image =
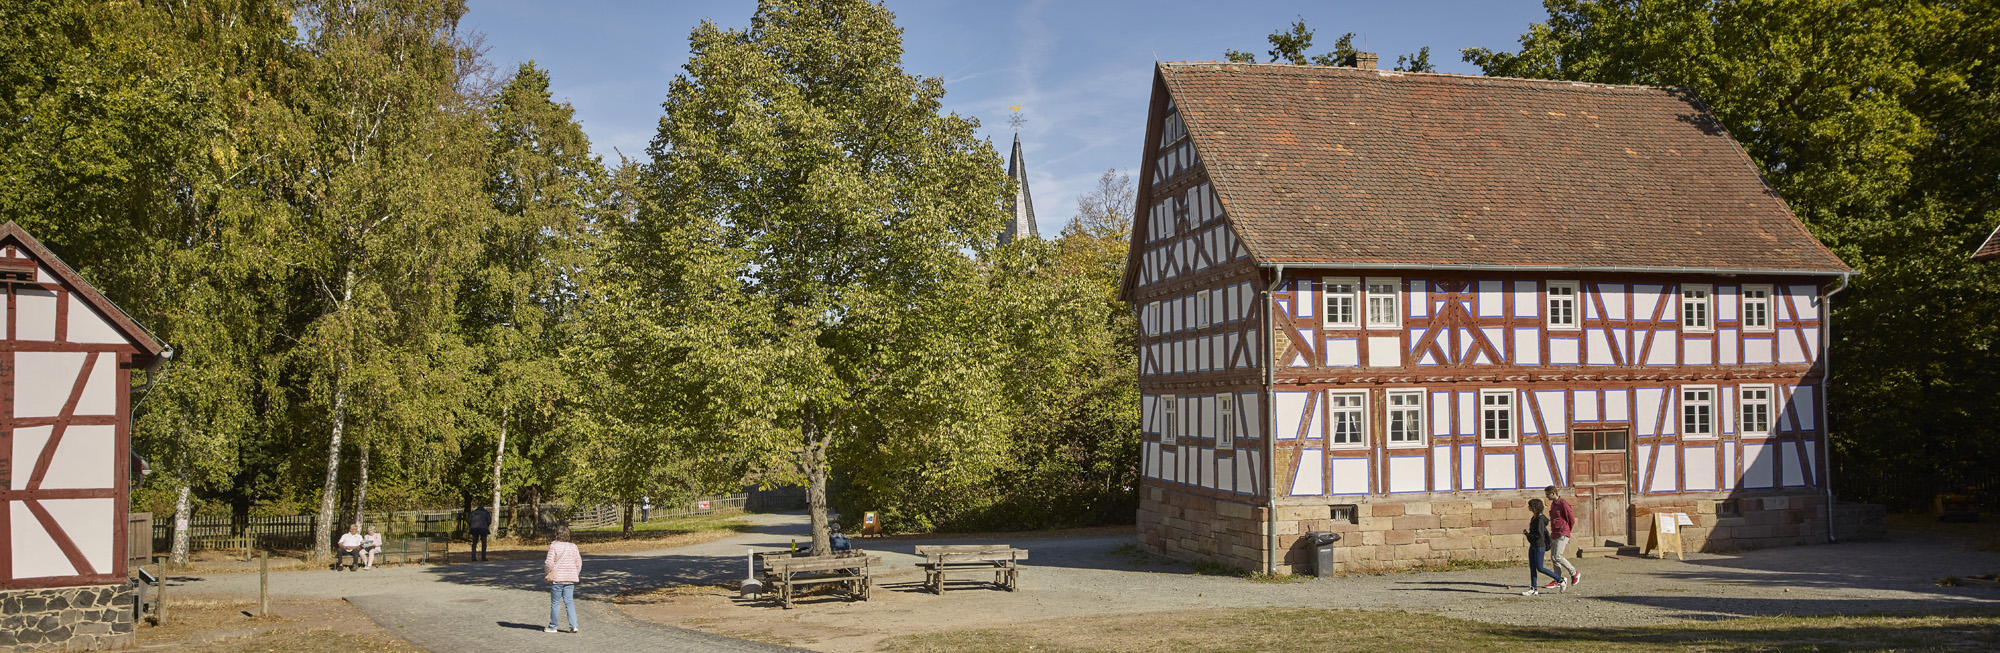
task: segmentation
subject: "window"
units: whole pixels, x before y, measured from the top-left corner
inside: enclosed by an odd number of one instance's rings
[[[1371,328],[1400,328],[1400,320],[1399,280],[1392,278],[1385,279],[1369,278],[1366,283],[1368,315],[1366,324]]]
[[[1683,388],[1681,394],[1682,436],[1686,438],[1714,438],[1714,388]]]
[[[1770,431],[1771,403],[1771,386],[1742,386],[1739,391],[1740,419],[1740,428],[1743,435],[1768,435]]]
[[[1358,524],[1358,505],[1353,504],[1329,505],[1329,519],[1335,523]]]
[[[1561,330],[1574,330],[1578,328],[1576,304],[1577,300],[1577,282],[1549,282],[1547,290],[1547,324],[1550,329]]]
[[[1233,439],[1235,427],[1233,404],[1234,394],[1217,394],[1218,418],[1220,422],[1216,437],[1216,448],[1221,449],[1233,448]]]
[[[1357,328],[1357,280],[1352,278],[1329,278],[1323,280],[1323,291],[1325,308],[1323,317],[1325,326],[1332,328]]]
[[[1616,431],[1579,431],[1573,434],[1573,442],[1577,451],[1622,451],[1626,449],[1627,433],[1623,430]]]
[[[1490,391],[1482,391],[1481,398],[1482,418],[1481,416],[1482,441],[1489,443],[1512,443],[1514,439],[1513,398],[1515,393],[1511,390]]]
[[[1178,433],[1178,408],[1175,396],[1171,395],[1163,395],[1162,400],[1164,407],[1164,422],[1161,433],[1161,443],[1166,444],[1175,444]]]
[[[1210,311],[1209,292],[1205,290],[1197,292],[1195,299],[1196,325],[1197,328],[1203,328],[1211,325]]]
[[[1330,393],[1328,397],[1329,411],[1329,446],[1340,445],[1360,445],[1364,443],[1364,414],[1365,394],[1334,394]]]
[[[1400,445],[1421,445],[1423,441],[1423,391],[1395,391],[1387,394],[1388,441],[1391,446]]]
[[[1705,332],[1711,330],[1710,313],[1710,287],[1705,285],[1682,285],[1682,314],[1683,330]]]
[[[1741,311],[1742,326],[1745,331],[1770,331],[1772,327],[1770,319],[1771,293],[1771,286],[1761,286],[1745,285],[1742,290],[1742,304]]]

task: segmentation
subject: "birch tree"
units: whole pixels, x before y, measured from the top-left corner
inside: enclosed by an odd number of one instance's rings
[[[313,555],[324,557],[331,547],[344,441],[356,427],[373,440],[402,435],[414,428],[451,428],[435,421],[437,409],[416,410],[422,401],[451,402],[450,395],[436,392],[427,373],[452,344],[436,337],[450,321],[458,280],[476,252],[476,228],[487,210],[479,191],[480,129],[478,114],[459,87],[475,55],[454,38],[455,24],[465,8],[458,2],[409,0],[329,0],[303,7],[299,21],[304,39],[298,97],[299,147],[285,153],[294,178],[293,201],[300,215],[301,240],[308,249],[295,285],[305,327],[291,359],[305,375],[312,403],[324,410],[327,455]]]

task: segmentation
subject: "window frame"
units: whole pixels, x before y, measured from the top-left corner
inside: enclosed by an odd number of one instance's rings
[[[1326,409],[1326,444],[1328,449],[1359,449],[1368,447],[1369,410],[1368,391],[1327,391],[1325,401]],[[1354,441],[1336,440],[1338,422],[1336,410],[1340,413],[1352,413],[1357,421],[1353,432]],[[1336,408],[1333,401],[1336,397],[1356,399],[1359,404]]]
[[[1390,448],[1419,448],[1427,446],[1426,415],[1425,409],[1427,390],[1420,388],[1389,390],[1385,392],[1385,410],[1384,433],[1386,445]],[[1413,439],[1397,440],[1394,430],[1398,412],[1415,415],[1414,424],[1408,426],[1413,430],[1409,433]],[[1397,398],[1414,397],[1416,403],[1401,405],[1396,404]]]
[[[1360,278],[1354,277],[1322,277],[1320,281],[1320,317],[1323,327],[1328,329],[1359,330],[1363,321],[1362,291],[1363,287]],[[1332,319],[1335,313],[1331,302],[1337,297],[1344,298],[1348,304],[1348,319],[1343,322],[1337,322]],[[1331,289],[1336,285],[1346,285],[1350,290],[1336,294]]]
[[[1234,449],[1235,422],[1234,417],[1234,405],[1235,395],[1231,393],[1221,393],[1216,395],[1216,399],[1219,423],[1216,435],[1215,449]]]
[[[1714,295],[1712,286],[1708,284],[1681,284],[1679,288],[1679,317],[1680,327],[1683,332],[1706,333],[1712,332],[1715,326]],[[1689,309],[1699,307],[1701,324],[1697,325],[1690,320]],[[1688,295],[1697,292],[1702,294],[1697,303],[1692,303]]]
[[[1209,291],[1204,289],[1196,292],[1194,296],[1195,312],[1195,329],[1205,328],[1211,325],[1210,316]]]
[[[1368,329],[1401,329],[1404,311],[1403,306],[1404,302],[1401,295],[1401,279],[1396,277],[1370,277],[1363,280],[1358,289],[1361,295],[1366,315],[1362,318]],[[1386,321],[1376,321],[1375,316],[1375,304],[1378,299],[1386,299],[1389,303],[1390,320]],[[1386,295],[1374,291],[1375,286],[1385,286],[1389,289]]]
[[[1737,386],[1737,433],[1739,437],[1752,437],[1767,438],[1773,436],[1772,427],[1775,420],[1777,403],[1776,399],[1775,384],[1746,384]],[[1754,405],[1763,406],[1762,430],[1750,430],[1746,419],[1749,408]],[[1753,390],[1762,391],[1764,396],[1753,403],[1747,397],[1748,392]]]
[[[1545,284],[1544,295],[1544,322],[1547,329],[1559,331],[1576,331],[1581,329],[1580,299],[1582,295],[1579,282],[1575,281],[1550,281]],[[1555,308],[1556,295],[1554,291],[1559,288],[1568,290],[1567,301],[1568,305],[1568,324],[1558,324],[1555,320],[1557,312]]]
[[[1770,284],[1744,284],[1739,290],[1739,300],[1738,315],[1740,328],[1746,332],[1770,332],[1774,330],[1774,286]],[[1749,322],[1749,310],[1753,303],[1759,306],[1762,319],[1761,324],[1754,325]],[[1763,296],[1754,300],[1750,296],[1752,292],[1760,292]]]
[[[1719,437],[1718,418],[1719,393],[1717,387],[1712,385],[1690,385],[1678,387],[1678,408],[1680,429],[1679,434],[1682,439],[1711,440]],[[1694,417],[1688,410],[1693,407],[1704,408],[1706,423],[1704,432],[1696,434],[1690,431],[1690,420]],[[1706,397],[1699,400],[1691,400],[1689,395],[1696,392],[1705,393]]]
[[[1161,395],[1163,403],[1164,420],[1160,434],[1161,444],[1178,445],[1177,439],[1179,428],[1178,415],[1179,411],[1176,395]]]
[[[1515,410],[1518,397],[1517,391],[1512,389],[1489,390],[1480,390],[1479,421],[1479,431],[1481,446],[1511,446],[1517,443],[1519,432],[1517,414]],[[1504,412],[1506,434],[1502,437],[1498,438],[1492,436],[1489,412],[1496,410],[1493,404],[1488,401],[1492,397],[1505,397],[1505,406],[1500,409]]]

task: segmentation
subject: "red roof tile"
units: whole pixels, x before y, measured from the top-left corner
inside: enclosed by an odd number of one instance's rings
[[[1231,222],[1259,260],[1269,262],[1500,266],[1627,267],[1839,273],[1851,270],[1807,231],[1764,181],[1756,167],[1693,95],[1685,90],[1306,66],[1210,63],[1163,63],[1159,73],[1180,111]]]
[[[1995,231],[1991,234],[1982,246],[1973,254],[1973,259],[1977,261],[2000,260],[2000,227],[1996,227]]]

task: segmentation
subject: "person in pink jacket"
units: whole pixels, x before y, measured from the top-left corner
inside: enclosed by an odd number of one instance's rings
[[[545,582],[549,583],[551,599],[550,621],[544,632],[556,633],[560,611],[566,608],[571,633],[579,632],[574,592],[575,586],[579,581],[582,565],[582,558],[575,544],[570,541],[570,531],[566,525],[558,525],[555,529],[545,560]]]

